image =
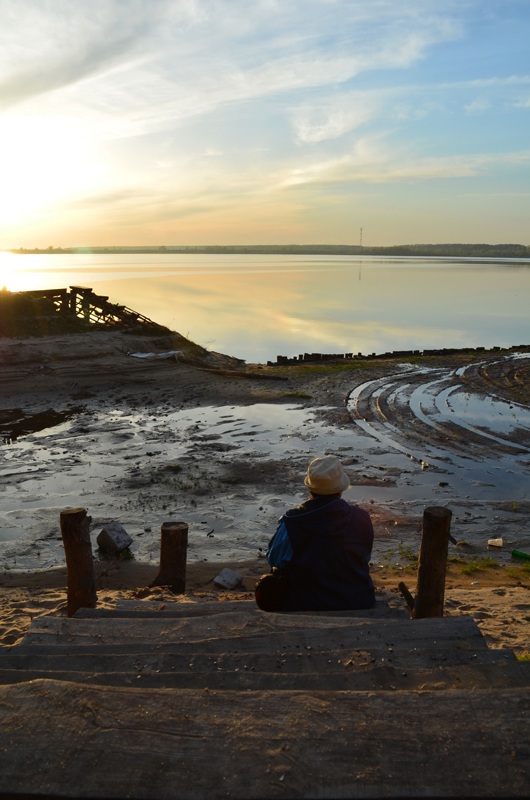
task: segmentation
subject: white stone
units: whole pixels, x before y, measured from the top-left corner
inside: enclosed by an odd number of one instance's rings
[[[219,586],[226,589],[232,589],[239,584],[243,577],[236,572],[227,568],[225,568],[220,572],[218,576],[214,578],[214,583]]]
[[[119,522],[113,521],[104,527],[97,538],[97,543],[100,548],[104,550],[113,552],[118,554],[126,550],[132,543],[133,539],[125,530]]]

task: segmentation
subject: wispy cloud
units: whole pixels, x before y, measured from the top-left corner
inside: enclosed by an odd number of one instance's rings
[[[524,124],[530,75],[520,74],[521,62],[491,73],[478,43],[482,24],[519,8],[516,0],[491,0],[486,9],[479,0],[269,0],[59,0],[0,0],[0,127],[0,227],[53,214],[76,220],[84,216],[97,230],[108,223],[134,232],[180,220],[216,220],[224,231],[251,217],[253,230],[303,227],[303,214],[336,201],[338,194],[365,185],[487,175],[516,163],[526,168],[520,137],[509,144],[510,126],[503,131],[502,146],[487,139],[493,118],[510,113]],[[455,73],[453,63],[465,63],[465,47],[479,47],[468,58],[473,67]],[[458,125],[467,133],[475,126],[472,139],[459,136]]]
[[[384,120],[387,127],[397,122],[420,120],[431,114],[445,116],[457,113],[462,106],[468,115],[487,111],[495,106],[501,110],[507,103],[507,90],[530,83],[530,76],[523,75],[500,79],[432,84],[404,84],[388,88],[368,90],[334,91],[331,97],[310,99],[291,111],[291,118],[296,140],[299,144],[314,143],[337,138],[373,121]],[[530,99],[513,100],[513,106],[523,108],[530,106]],[[466,100],[478,87],[490,93]]]
[[[417,158],[407,152],[405,146],[398,149],[380,147],[370,139],[361,139],[356,144],[352,152],[339,158],[322,161],[315,160],[303,167],[298,168],[285,177],[284,187],[295,187],[311,184],[331,184],[338,185],[346,183],[384,183],[401,181],[473,177],[486,174],[492,169],[504,166],[525,165],[530,163],[530,150],[505,153],[471,154],[454,156]]]
[[[466,112],[471,113],[475,113],[484,111],[490,108],[491,104],[489,100],[485,98],[476,98],[468,104],[464,106]]]
[[[368,7],[361,1],[297,0],[280,4],[263,0],[250,5],[239,0],[228,2],[217,0],[173,3],[168,0],[92,0],[90,6],[66,0],[57,0],[51,7],[36,0],[0,0],[0,11],[3,21],[0,48],[4,79],[0,85],[0,100],[5,106],[73,86],[90,79],[95,80],[100,110],[111,113],[145,111],[148,118],[182,117],[226,104],[307,88],[342,83],[368,70],[405,68],[424,56],[429,46],[461,35],[461,24],[445,12],[437,13],[435,2],[378,0]],[[65,100],[72,101],[71,91]]]
[[[350,92],[317,105],[313,104],[306,104],[293,112],[292,118],[296,139],[299,143],[314,143],[336,138],[363,125],[381,114],[382,100],[380,93]]]
[[[144,3],[132,0],[125,15],[118,1],[92,0],[90,4],[73,4],[67,0],[55,0],[53,6],[34,0],[27,0],[23,3],[2,0],[0,7],[2,22],[0,37],[0,62],[3,77],[0,86],[0,101],[3,107],[77,83],[91,75],[103,73],[133,54],[142,51],[141,43],[146,39],[146,31],[152,30],[159,2],[154,1],[151,15]]]

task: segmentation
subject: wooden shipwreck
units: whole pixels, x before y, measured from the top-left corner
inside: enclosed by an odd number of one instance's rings
[[[33,290],[17,293],[17,295],[38,301],[43,301],[52,306],[57,314],[68,317],[73,316],[94,324],[103,325],[107,327],[122,326],[135,328],[142,327],[161,327],[145,316],[123,305],[110,302],[108,296],[97,295],[91,288],[78,286],[70,286],[69,288],[38,290]]]

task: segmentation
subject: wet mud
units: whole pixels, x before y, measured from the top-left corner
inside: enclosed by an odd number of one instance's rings
[[[377,533],[372,562],[406,569],[417,553],[423,509],[430,505],[447,505],[453,512],[452,533],[461,544],[452,554],[472,558],[489,554],[501,563],[510,560],[511,548],[530,551],[530,411],[526,399],[529,358],[513,355],[467,363],[429,360],[372,365],[369,370],[290,370],[288,390],[218,377],[179,367],[145,367],[143,386],[97,387],[87,377],[86,385],[57,395],[50,415],[47,399],[25,395],[25,402],[3,410],[0,424],[5,443],[0,446],[0,574],[48,568],[65,563],[59,527],[61,509],[84,506],[92,517],[93,549],[104,570],[105,562],[97,552],[95,538],[105,523],[118,519],[134,539],[130,551],[139,562],[158,563],[160,524],[171,519],[184,519],[190,526],[189,562],[238,562],[263,556],[282,512],[307,497],[303,479],[309,460],[329,453],[340,457],[352,481],[344,497],[370,511]],[[504,548],[488,549],[487,539],[503,537]],[[44,413],[51,425],[39,428],[35,421]]]

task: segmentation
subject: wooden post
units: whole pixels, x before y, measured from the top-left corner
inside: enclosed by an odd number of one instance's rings
[[[169,586],[172,592],[176,594],[182,594],[185,590],[186,566],[188,535],[188,524],[184,522],[165,522],[161,527],[160,566],[158,576],[149,586]]]
[[[417,589],[414,605],[414,619],[436,617],[442,617],[443,613],[446,569],[449,536],[452,513],[447,507],[429,507],[424,510],[422,535],[419,558]]]
[[[414,599],[408,588],[404,582],[400,582],[398,585],[398,588],[405,600],[410,611],[413,612],[414,610]]]
[[[91,543],[89,533],[89,526],[91,519],[83,508],[62,511],[60,515],[60,524],[67,565],[67,616],[71,618],[80,607],[95,608],[97,603]]]

